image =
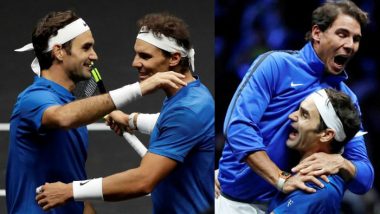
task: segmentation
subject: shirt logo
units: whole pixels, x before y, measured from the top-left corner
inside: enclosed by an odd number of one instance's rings
[[[293,203],[293,202],[290,198],[287,204],[287,207],[291,206]]]
[[[85,180],[87,181],[80,182],[80,186],[84,185],[90,181],[91,180]]]
[[[290,86],[293,87],[301,86],[305,84],[299,84],[291,82]]]

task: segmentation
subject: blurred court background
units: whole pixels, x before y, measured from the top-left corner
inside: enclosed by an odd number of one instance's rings
[[[299,50],[305,45],[304,35],[311,27],[311,14],[313,10],[325,1],[319,0],[297,1],[275,0],[216,0],[215,7],[215,52],[216,68],[215,72],[216,94],[216,122],[217,142],[216,159],[219,159],[224,140],[222,131],[223,127],[224,117],[230,101],[241,79],[253,61],[258,55],[270,50]],[[379,172],[380,162],[379,154],[380,112],[380,102],[379,41],[379,2],[374,0],[353,0],[357,5],[370,14],[371,24],[362,32],[363,36],[359,51],[348,65],[347,70],[349,77],[347,83],[357,95],[360,101],[363,121],[365,128],[369,133],[366,137],[367,150],[376,172]],[[373,189],[365,195],[359,197],[348,192],[345,197],[345,202],[342,209],[342,213],[380,213],[378,190],[380,186],[380,179],[376,175]],[[218,163],[216,160],[216,168]]]
[[[9,123],[11,113],[18,94],[33,82],[33,74],[30,68],[30,64],[34,57],[32,52],[17,53],[12,50],[31,42],[31,33],[37,21],[51,11],[72,9],[89,24],[96,42],[95,46],[99,59],[96,65],[101,73],[107,89],[114,89],[137,81],[137,71],[130,66],[134,55],[133,47],[138,30],[135,22],[147,13],[166,11],[182,18],[189,26],[192,41],[196,52],[195,57],[195,63],[196,73],[200,75],[200,79],[214,95],[214,2],[210,0],[184,1],[166,0],[155,1],[151,0],[141,0],[125,1],[119,0],[111,1],[99,0],[95,1],[85,0],[78,1],[72,0],[60,1],[34,0],[32,1],[2,1],[0,8],[0,94],[0,124]],[[123,139],[110,131],[89,131],[89,137],[90,143],[87,164],[88,177],[100,177],[132,168],[137,167],[141,159]],[[102,202],[94,202],[95,207],[98,213],[151,213],[151,202],[149,197],[142,198],[121,202],[106,203]],[[134,111],[155,113],[159,112],[164,96],[164,92],[158,92],[142,99],[128,106],[124,110],[129,113]],[[9,138],[8,131],[2,130],[0,134],[0,190],[5,189],[5,175]],[[0,196],[0,213],[6,213],[5,196]],[[141,141],[147,144],[149,137],[138,135]]]

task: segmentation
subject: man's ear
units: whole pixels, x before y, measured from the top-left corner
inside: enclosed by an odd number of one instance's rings
[[[321,142],[326,142],[324,143],[330,142],[334,139],[335,135],[335,130],[334,130],[330,128],[325,129],[327,130],[322,131],[320,139]]]
[[[169,66],[173,67],[178,65],[181,59],[181,57],[180,53],[177,52],[172,54],[171,55],[169,62]]]
[[[311,35],[313,39],[315,42],[319,42],[320,41],[320,37],[322,32],[319,27],[318,25],[314,25],[312,28],[311,33]]]
[[[55,58],[59,61],[63,61],[63,56],[65,52],[65,51],[62,47],[62,45],[54,45],[52,49],[52,54],[54,57]]]

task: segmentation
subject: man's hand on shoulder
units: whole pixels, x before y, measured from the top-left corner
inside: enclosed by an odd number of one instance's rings
[[[339,154],[330,154],[319,152],[320,153],[315,153],[301,161],[297,166],[292,169],[292,173],[299,173],[305,175],[312,175],[320,177],[328,183],[327,175],[330,175],[339,173],[343,176],[345,180],[347,180],[353,177],[355,173],[355,168],[351,162],[345,159]]]
[[[145,95],[153,92],[158,89],[168,88],[172,88],[177,89],[181,86],[185,86],[188,84],[182,80],[185,76],[179,73],[172,71],[168,71],[166,72],[159,72],[144,80],[140,82],[141,91],[142,95]]]
[[[318,180],[315,176],[309,175],[303,175],[299,173],[296,174],[288,178],[285,182],[282,189],[282,192],[286,194],[290,193],[298,189],[302,190],[309,193],[313,193],[316,192],[316,189],[310,187],[305,184],[306,182],[310,182],[314,183],[320,187],[323,188],[324,186],[322,182]]]

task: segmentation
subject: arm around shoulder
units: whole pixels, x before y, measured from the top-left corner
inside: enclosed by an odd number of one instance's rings
[[[103,117],[105,115],[115,109],[115,105],[114,105],[112,100],[108,94],[104,94],[76,101],[63,105],[58,105],[47,108],[43,114],[42,119],[42,125],[48,128],[59,128],[68,129],[73,128],[92,123]]]
[[[348,164],[345,164],[343,169],[346,171],[353,167],[355,168],[353,175],[351,172],[352,178],[348,184],[348,189],[352,192],[356,194],[363,194],[367,192],[372,188],[374,180],[374,170],[372,165],[368,157],[367,152],[365,145],[364,139],[361,135],[360,137],[356,137],[347,144],[344,151],[343,156],[346,160]]]

